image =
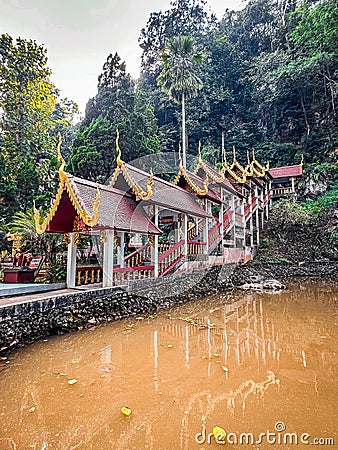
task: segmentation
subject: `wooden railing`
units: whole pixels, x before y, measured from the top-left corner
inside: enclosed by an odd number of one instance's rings
[[[244,208],[244,215],[246,220],[249,216],[250,217],[251,210],[250,209],[251,205],[249,202]]]
[[[128,268],[132,268],[138,266],[142,266],[144,261],[150,261],[151,259],[151,247],[149,243],[147,243],[127,256],[125,258],[125,267]]]
[[[77,267],[76,270],[76,284],[77,286],[97,283],[101,283],[102,281],[102,268],[99,266],[89,266],[85,267]]]
[[[176,244],[171,247],[165,252],[159,256],[158,263],[158,270],[159,276],[163,276],[177,264],[184,256],[184,240],[181,240]]]
[[[243,218],[242,214],[235,212],[235,221],[240,223],[242,222],[242,218]]]
[[[144,279],[146,278],[150,278],[154,276],[154,266],[134,266],[136,267],[116,268],[113,269],[113,277],[114,285],[118,285],[125,284],[129,281]]]
[[[205,221],[204,219],[200,219],[196,226],[196,222],[191,228],[190,227],[187,233],[188,239],[188,240],[192,240],[202,231],[205,226]]]
[[[167,251],[172,245],[170,242],[159,242],[158,247],[159,249],[159,253],[163,253]]]
[[[226,209],[223,216],[223,227],[224,233],[229,227],[230,229],[231,223],[232,225],[232,220],[233,212],[230,207]]]
[[[219,222],[217,222],[215,226],[209,230],[208,236],[209,246],[209,250],[221,237],[220,233],[221,223]]]
[[[292,188],[293,187],[283,187],[281,188],[275,188],[271,189],[271,197],[274,197],[282,195],[288,195],[293,193],[294,192]]]
[[[257,197],[253,197],[252,200],[252,210],[256,209],[255,208],[258,204],[258,199]]]
[[[188,256],[194,256],[204,254],[204,247],[206,244],[206,242],[202,242],[188,241]]]

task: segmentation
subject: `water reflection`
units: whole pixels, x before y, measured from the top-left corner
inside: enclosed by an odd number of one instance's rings
[[[208,432],[216,425],[224,427],[229,431],[259,433],[274,426],[275,422],[282,421],[290,431],[307,432],[312,435],[334,437],[338,425],[335,412],[338,396],[335,381],[338,374],[337,359],[337,286],[333,284],[315,285],[309,282],[301,285],[297,284],[278,295],[241,293],[207,298],[159,314],[155,317],[130,319],[74,334],[62,336],[37,343],[10,356],[9,363],[1,362],[0,393],[1,407],[0,449],[48,448],[57,449],[190,449],[211,447],[196,443],[195,437],[203,425]],[[133,409],[130,417],[123,416],[120,410],[124,405]],[[72,386],[68,380],[77,380]]]

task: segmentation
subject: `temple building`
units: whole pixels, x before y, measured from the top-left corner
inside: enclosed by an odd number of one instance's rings
[[[185,168],[180,160],[178,171],[172,182],[167,181],[123,161],[117,134],[116,145],[117,154],[116,167],[107,186],[76,177],[64,171],[65,163],[58,144],[58,157],[61,164],[59,171],[59,187],[47,217],[41,223],[40,214],[34,207],[36,227],[39,234],[46,232],[62,233],[68,246],[67,263],[67,287],[100,284],[104,287],[127,284],[136,280],[161,277],[179,270],[196,270],[214,265],[245,261],[253,258],[259,244],[260,231],[268,219],[272,196],[276,189],[295,189],[295,180],[301,176],[302,165],[271,169],[268,164],[264,166],[257,161],[253,152],[245,167],[238,162],[234,148],[232,164],[227,163],[225,152],[218,171],[202,160],[200,147],[196,167],[191,171]],[[78,248],[84,238],[95,243],[97,264],[82,265],[77,263]],[[130,248],[131,237],[140,243]]]

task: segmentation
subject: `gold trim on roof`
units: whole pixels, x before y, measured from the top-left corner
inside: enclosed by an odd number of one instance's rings
[[[49,211],[47,216],[41,224],[40,222],[41,218],[40,213],[36,208],[34,200],[33,207],[36,230],[38,234],[44,233],[47,227],[55,215],[61,200],[63,192],[66,189],[72,204],[80,218],[86,226],[93,227],[98,223],[100,202],[100,192],[97,184],[97,191],[92,205],[93,213],[91,216],[81,204],[67,175],[64,171],[65,161],[61,154],[61,136],[59,133],[59,142],[57,147],[58,159],[61,163],[61,167],[59,169],[60,184],[54,202]]]
[[[250,155],[248,150],[247,153],[247,161],[248,161],[246,166],[245,168],[247,177],[248,176],[253,176],[254,172],[254,167],[253,169],[252,162],[250,160]]]
[[[193,173],[197,174],[198,170],[201,168],[203,169],[206,175],[207,180],[208,178],[212,180],[216,183],[221,183],[225,180],[223,172],[219,172],[219,177],[215,175],[215,173],[211,171],[207,165],[203,160],[201,154],[201,142],[199,142],[198,157],[198,162],[196,167],[195,168]]]
[[[248,175],[245,168],[239,163],[236,157],[236,150],[234,145],[233,147],[233,161],[230,167],[230,168],[233,172],[234,168],[237,168],[243,174],[246,176]]]
[[[264,177],[266,173],[269,169],[269,162],[267,163],[265,167],[259,163],[255,157],[255,153],[253,149],[252,153],[253,155],[251,165],[253,169],[255,175],[259,177]],[[256,165],[257,167],[257,168],[255,167]]]
[[[116,160],[117,166],[109,183],[109,186],[113,187],[117,180],[120,173],[122,174],[129,187],[134,191],[132,192],[142,200],[146,200],[150,199],[153,193],[152,189],[154,184],[154,176],[152,170],[150,172],[147,183],[147,191],[143,190],[137,183],[129,171],[125,163],[121,158],[122,153],[119,144],[119,131],[117,128],[116,133],[116,146],[117,156]]]
[[[196,185],[187,172],[183,165],[182,160],[180,155],[179,159],[180,159],[179,169],[178,173],[173,181],[173,185],[177,185],[181,176],[183,176],[183,177],[192,190],[198,194],[199,195],[206,195],[208,192],[208,176],[203,182],[203,189],[202,189]]]
[[[224,177],[227,172],[233,179],[240,183],[245,183],[246,181],[246,172],[242,173],[242,175],[240,176],[235,173],[229,166],[226,160],[226,158],[224,162],[223,160],[223,165],[221,171],[224,175]]]

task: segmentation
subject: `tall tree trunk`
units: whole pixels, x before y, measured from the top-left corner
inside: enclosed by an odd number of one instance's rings
[[[181,101],[182,107],[182,160],[184,168],[186,168],[186,136],[185,117],[185,99],[184,90],[182,93],[182,103]]]

